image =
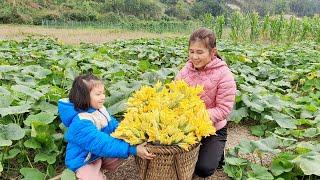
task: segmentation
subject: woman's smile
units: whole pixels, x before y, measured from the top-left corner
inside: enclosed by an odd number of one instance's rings
[[[191,61],[194,67],[194,68],[201,69],[205,67],[212,59],[213,58],[215,49],[212,49],[211,53],[210,50],[206,47],[202,41],[196,41],[192,43],[191,43],[189,47],[189,58]]]

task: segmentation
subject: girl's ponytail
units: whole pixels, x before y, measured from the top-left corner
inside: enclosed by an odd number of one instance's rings
[[[77,76],[74,80],[72,86],[72,87],[69,93],[69,101],[73,103],[76,111],[87,111],[90,106],[90,92],[92,89],[94,87],[98,85],[103,85],[103,83],[99,78],[95,76],[90,73],[91,74],[81,75]]]

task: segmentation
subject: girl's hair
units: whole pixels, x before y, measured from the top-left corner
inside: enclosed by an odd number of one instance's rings
[[[191,35],[189,39],[189,46],[190,48],[190,44],[197,41],[202,41],[207,49],[211,52],[212,49],[216,47],[216,37],[214,33],[214,32],[209,29],[205,28],[200,28],[196,30],[191,34]],[[217,52],[215,55],[220,59],[222,58],[220,57]]]
[[[73,103],[76,111],[87,111],[90,106],[90,91],[95,87],[103,84],[102,80],[95,76],[91,74],[86,74],[84,75],[80,75],[75,78],[73,82],[72,87],[69,93],[69,101]]]

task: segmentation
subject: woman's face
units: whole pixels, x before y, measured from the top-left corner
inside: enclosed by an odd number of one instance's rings
[[[213,48],[210,53],[210,50],[205,46],[204,42],[200,41],[193,41],[195,42],[191,42],[189,48],[189,58],[196,69],[203,69],[212,59],[215,53],[216,49],[217,48]]]

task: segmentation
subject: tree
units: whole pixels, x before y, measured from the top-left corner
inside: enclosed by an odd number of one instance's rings
[[[275,5],[275,13],[278,14],[289,12],[289,8],[288,4],[286,0],[278,0]]]
[[[209,13],[215,16],[221,15],[226,8],[225,7],[225,2],[222,0],[200,0],[202,1],[197,1],[192,8],[191,11],[193,17],[198,18],[202,16],[207,13]]]
[[[104,12],[114,12],[116,13],[128,15],[132,15],[138,17],[142,19],[160,19],[164,14],[164,8],[160,5],[162,5],[159,1],[151,0],[112,0],[105,2],[104,9],[103,7]]]
[[[292,0],[289,4],[290,10],[295,13],[299,16],[312,16],[316,13],[319,14],[320,12],[320,1],[316,0]]]
[[[185,2],[182,0],[178,0],[173,3],[175,4],[168,5],[168,6],[165,12],[168,16],[176,17],[180,19],[188,19],[190,16],[190,5]]]

